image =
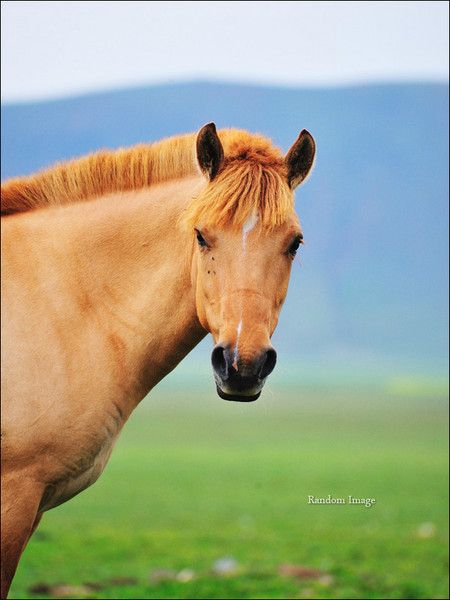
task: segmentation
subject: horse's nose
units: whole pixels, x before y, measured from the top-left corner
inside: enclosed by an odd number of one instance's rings
[[[275,366],[277,357],[275,349],[271,348],[265,349],[251,361],[246,360],[245,362],[228,346],[223,346],[219,344],[213,350],[211,359],[213,368],[215,372],[223,382],[230,380],[241,380],[240,384],[247,382],[264,380],[273,370]]]

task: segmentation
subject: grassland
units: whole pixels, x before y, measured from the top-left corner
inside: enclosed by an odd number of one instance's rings
[[[38,531],[25,552],[11,592],[11,598],[47,598],[44,586],[38,594],[29,591],[38,584],[98,584],[86,595],[93,598],[447,598],[448,483],[447,478],[447,415],[444,395],[421,396],[355,389],[328,390],[293,388],[278,392],[266,390],[260,400],[250,406],[220,401],[205,384],[202,391],[166,385],[145,400],[129,421],[101,480],[74,500],[46,514]],[[358,496],[376,498],[374,507],[309,505],[308,494],[325,497],[330,493],[337,497]],[[224,578],[213,574],[210,568],[218,558],[230,556],[238,562],[238,571]],[[157,569],[193,570],[184,582],[169,578],[152,582],[149,575]],[[318,569],[315,576],[290,577],[279,574],[279,566],[287,564]],[[68,588],[68,597],[83,597],[83,589]]]

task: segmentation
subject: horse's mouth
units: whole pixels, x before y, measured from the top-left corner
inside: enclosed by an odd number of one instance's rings
[[[216,384],[216,389],[218,394],[222,399],[230,401],[245,402],[252,402],[258,399],[261,395],[261,391],[253,395],[234,394],[226,393]]]

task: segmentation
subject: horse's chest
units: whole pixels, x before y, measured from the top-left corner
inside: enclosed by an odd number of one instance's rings
[[[48,485],[40,506],[41,511],[49,510],[65,502],[84,490],[96,481],[104,469],[112,451],[116,437],[112,437],[107,439],[97,453],[92,452],[86,456],[80,456],[73,460],[68,462],[67,471],[64,475]]]

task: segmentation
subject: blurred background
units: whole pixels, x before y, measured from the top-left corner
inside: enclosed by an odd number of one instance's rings
[[[142,403],[127,425],[104,475],[97,484],[67,504],[46,515],[19,568],[10,597],[181,598],[447,598],[447,540],[448,248],[448,2],[2,2],[2,180],[106,147],[115,148],[195,130],[208,122],[265,133],[286,152],[303,127],[312,132],[319,148],[314,172],[295,197],[306,243],[293,270],[290,288],[274,341],[280,360],[260,400],[250,407],[225,403],[216,397],[209,365],[211,341],[208,337]],[[307,495],[376,497],[373,508],[307,505]]]

